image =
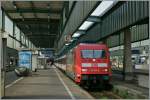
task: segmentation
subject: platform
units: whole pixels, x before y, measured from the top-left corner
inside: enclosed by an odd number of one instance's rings
[[[11,86],[6,88],[5,97],[7,99],[11,98],[12,99],[93,99],[93,97],[81,88],[71,80],[67,77],[60,71],[57,68],[53,67],[45,70],[39,70],[36,72],[32,74],[34,75],[27,77],[25,77],[17,82]]]

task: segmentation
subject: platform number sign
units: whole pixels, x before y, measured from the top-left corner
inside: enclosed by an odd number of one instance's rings
[[[19,54],[19,67],[25,67],[31,69],[32,65],[32,52],[28,51],[20,51]]]

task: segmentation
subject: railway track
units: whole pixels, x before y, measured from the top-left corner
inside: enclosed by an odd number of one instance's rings
[[[123,99],[121,97],[111,91],[107,91],[103,90],[105,91],[90,91],[89,93],[96,99]]]
[[[134,92],[129,91],[125,90],[123,90],[119,89],[115,87],[109,90],[107,89],[108,90],[104,89],[100,89],[96,88],[98,89],[86,90],[96,99],[146,99],[147,97],[141,94],[137,94]]]
[[[93,88],[81,87],[83,88],[87,91],[96,99],[123,99],[123,98],[115,93],[114,93],[113,89],[113,85],[109,85],[108,88],[102,88],[104,87],[100,88],[96,88],[98,87]]]

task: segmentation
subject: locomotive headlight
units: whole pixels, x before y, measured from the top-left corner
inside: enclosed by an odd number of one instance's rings
[[[104,69],[105,72],[109,71],[107,70],[109,69]]]
[[[98,63],[98,67],[107,67],[108,66],[107,63]]]
[[[80,77],[82,75],[78,74],[77,73],[77,77]]]
[[[92,67],[92,64],[90,63],[82,63],[82,67]]]

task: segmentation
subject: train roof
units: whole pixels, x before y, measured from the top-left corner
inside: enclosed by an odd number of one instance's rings
[[[106,44],[98,44],[94,43],[96,44],[92,43],[81,43],[79,44],[78,44],[76,48],[79,48],[77,47],[82,48],[88,48],[93,47],[100,48],[98,47],[104,48],[108,48]]]
[[[81,43],[77,46],[106,46],[106,44],[98,44],[94,43],[96,44],[92,43]]]

